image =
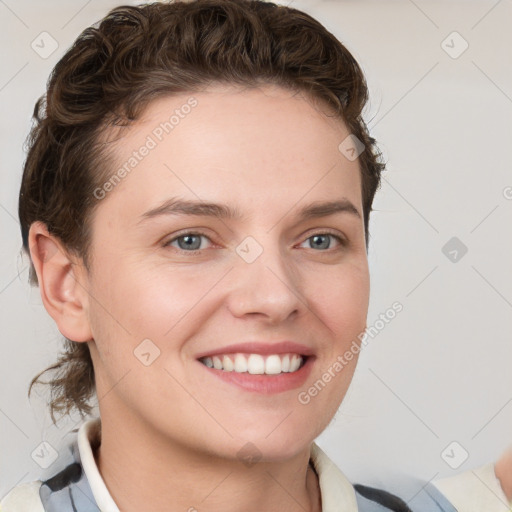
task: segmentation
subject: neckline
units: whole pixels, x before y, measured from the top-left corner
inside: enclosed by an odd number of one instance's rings
[[[321,448],[314,441],[311,446],[309,465],[315,472],[318,482],[322,507],[320,512],[337,512],[341,510],[348,512],[357,512],[358,508],[354,488],[345,476]],[[102,512],[120,512],[108,490],[98,468],[95,455],[101,443],[101,418],[97,417],[88,420],[81,425],[78,432],[78,447],[83,468],[98,506]]]

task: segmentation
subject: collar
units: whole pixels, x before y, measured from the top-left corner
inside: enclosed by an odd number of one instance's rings
[[[338,512],[342,510],[346,512],[357,512],[358,508],[353,486],[338,468],[315,442],[311,445],[311,462],[318,476],[322,503],[322,512]],[[77,438],[79,454],[82,466],[98,508],[103,512],[120,512],[109,492],[95,463],[92,447],[100,443],[101,429],[101,418],[96,418],[87,421],[80,427]]]
[[[86,421],[79,429],[77,439],[78,448],[83,469],[90,486],[94,498],[101,512],[120,512],[109,492],[99,471],[93,453],[92,446],[99,445],[101,437],[101,420],[99,417],[94,419]]]

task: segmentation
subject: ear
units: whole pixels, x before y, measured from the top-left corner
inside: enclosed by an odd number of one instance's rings
[[[50,234],[45,224],[37,220],[30,227],[28,239],[31,259],[37,275],[42,301],[46,310],[56,323],[59,330],[65,337],[73,341],[82,342],[92,340],[92,335],[87,315],[89,296],[87,290],[87,272],[80,259],[72,258],[58,239]]]

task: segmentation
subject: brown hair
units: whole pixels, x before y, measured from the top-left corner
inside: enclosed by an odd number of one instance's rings
[[[146,106],[154,99],[175,93],[197,91],[215,82],[253,86],[268,83],[303,92],[329,106],[366,147],[359,157],[366,242],[368,248],[368,222],[374,195],[380,184],[380,173],[385,168],[374,140],[369,134],[361,113],[368,99],[367,85],[361,69],[349,51],[315,19],[299,10],[260,0],[193,0],[170,3],[155,3],[137,7],[123,6],[114,9],[98,24],[84,30],[54,68],[48,81],[46,93],[36,103],[19,197],[19,213],[24,249],[28,252],[28,234],[31,223],[38,220],[45,223],[50,233],[58,238],[71,253],[81,257],[87,269],[90,238],[89,218],[99,201],[95,200],[94,191],[111,173],[110,160],[100,136],[110,127],[125,126],[138,119]],[[36,383],[49,384],[51,389],[50,412],[55,423],[54,411],[67,415],[75,408],[83,417],[92,411],[89,401],[95,393],[94,371],[88,346],[65,338],[64,349],[57,362],[32,379],[28,395]],[[49,382],[40,381],[41,375],[50,370],[57,372]],[[37,277],[31,264],[30,283],[37,286]]]

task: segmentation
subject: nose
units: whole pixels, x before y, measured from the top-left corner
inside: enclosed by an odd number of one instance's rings
[[[231,272],[232,286],[227,301],[230,312],[236,317],[241,318],[247,316],[259,316],[263,318],[269,323],[278,324],[298,314],[307,307],[300,286],[301,282],[300,275],[282,252],[277,244],[261,246],[262,252],[254,261],[244,259],[242,251],[236,257],[236,268]]]

